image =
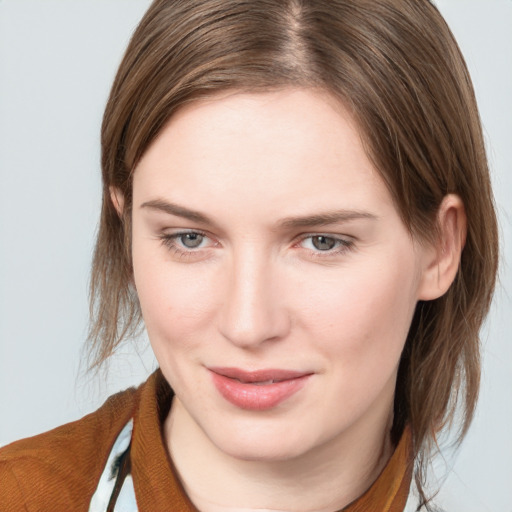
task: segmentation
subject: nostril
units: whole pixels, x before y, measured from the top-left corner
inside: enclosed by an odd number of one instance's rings
[[[285,336],[289,329],[290,323],[284,310],[275,305],[268,304],[265,306],[247,308],[232,308],[225,311],[221,318],[220,329],[222,335],[232,343],[242,347],[255,347],[262,343],[269,341],[275,341]]]

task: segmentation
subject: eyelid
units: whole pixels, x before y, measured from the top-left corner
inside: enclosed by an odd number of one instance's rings
[[[320,237],[324,237],[333,239],[342,242],[353,242],[357,239],[353,236],[342,234],[326,232],[309,232],[301,234],[296,237],[297,242],[300,242],[304,240],[309,238]]]
[[[163,245],[177,253],[188,254],[193,254],[209,248],[216,245],[214,239],[205,232],[199,229],[181,229],[174,232],[165,232],[157,236]],[[212,241],[214,245],[208,245],[207,247],[189,248],[183,246],[176,241],[182,236],[186,235],[188,234],[196,234],[201,236],[205,239]]]
[[[332,249],[323,251],[319,249],[309,249],[304,247],[300,247],[308,251],[315,257],[330,257],[338,255],[354,249],[355,238],[351,236],[337,234],[317,232],[318,233],[307,233],[300,235],[294,245],[299,245],[306,240],[316,237],[323,237],[335,240],[338,243]]]

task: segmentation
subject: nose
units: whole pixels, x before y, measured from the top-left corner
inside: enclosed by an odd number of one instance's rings
[[[273,264],[263,255],[258,255],[253,251],[249,254],[241,255],[235,260],[231,262],[230,268],[227,273],[224,300],[221,308],[219,328],[222,335],[232,343],[242,348],[255,349],[268,341],[275,341],[286,336],[290,329],[290,318],[283,295],[278,284],[279,280],[279,273]]]

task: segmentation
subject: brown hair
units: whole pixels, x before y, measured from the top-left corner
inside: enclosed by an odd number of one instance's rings
[[[422,505],[428,501],[422,490],[425,469],[438,432],[453,421],[458,405],[461,411],[457,440],[463,439],[473,415],[479,387],[479,330],[490,305],[496,276],[498,247],[496,220],[480,122],[470,78],[458,46],[437,9],[427,0],[155,0],[136,29],[116,76],[104,116],[102,131],[103,206],[92,272],[90,349],[92,366],[98,367],[122,340],[134,333],[140,324],[140,311],[133,287],[130,248],[131,187],[134,167],[166,122],[184,104],[226,89],[257,91],[289,86],[323,88],[349,106],[360,127],[368,154],[387,185],[405,225],[415,237],[433,240],[436,235],[436,213],[445,194],[458,194],[467,209],[468,233],[458,273],[449,291],[437,300],[418,303],[400,364],[395,401],[393,434],[395,442],[407,422],[413,433],[417,481]],[[119,218],[108,193],[112,185],[125,195],[124,217]]]

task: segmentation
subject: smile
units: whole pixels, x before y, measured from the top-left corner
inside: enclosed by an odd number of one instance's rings
[[[237,368],[209,368],[214,385],[223,398],[240,409],[261,411],[274,408],[289,398],[303,388],[312,373],[275,369],[252,371],[248,372]]]

